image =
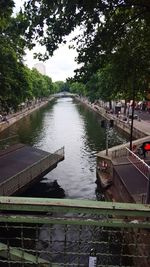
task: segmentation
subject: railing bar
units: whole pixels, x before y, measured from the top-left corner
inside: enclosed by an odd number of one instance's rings
[[[147,167],[149,169],[150,169],[149,165],[148,165],[141,159],[132,151],[126,147],[126,150],[130,153],[128,154],[132,154],[135,158],[137,158],[138,161],[142,161],[140,162]]]
[[[62,211],[63,212],[67,212],[71,211],[77,214],[82,214],[82,213],[94,215],[104,215],[106,218],[106,215],[124,216],[128,216],[128,218],[136,216],[145,217],[143,218],[148,218],[150,217],[150,213],[149,210],[144,211],[140,210],[135,210],[115,209],[110,209],[105,207],[95,208],[91,206],[91,211],[89,208],[81,207],[67,207],[47,206],[43,206],[43,210],[42,208],[37,206],[33,207],[24,206],[18,207],[17,205],[11,206],[13,205],[0,205],[0,210],[4,210],[10,213],[10,211],[16,211],[16,213],[20,211],[23,212],[32,212],[32,213],[34,217],[32,218],[36,218],[36,216],[34,213],[40,212],[44,213],[51,212],[58,212]],[[2,221],[5,216],[5,218],[12,215],[11,214],[7,216],[6,214],[0,214],[0,220]],[[25,216],[20,217],[24,220],[28,217],[29,218],[33,216],[29,215],[27,216]],[[6,219],[9,221],[9,218]],[[90,224],[90,220],[89,218],[89,222]],[[44,216],[46,215],[44,214],[43,214]],[[18,215],[17,213],[16,216]]]
[[[129,253],[123,254],[115,253],[115,256],[130,257],[139,259],[143,258],[144,259],[148,259],[149,257],[149,255],[141,255],[127,254]],[[69,251],[65,253],[67,254],[65,255],[69,255],[84,256],[89,256],[89,252],[80,252],[82,253]],[[97,256],[113,256],[113,254],[111,253],[107,253],[97,252]],[[62,255],[60,254],[64,255],[64,252],[58,251],[60,252],[54,252],[53,255]],[[25,250],[26,253],[26,251],[30,252],[34,252],[36,251]],[[48,254],[49,257],[50,252],[48,251],[45,252]],[[39,253],[42,253],[46,251],[40,251],[39,249]],[[28,260],[24,259],[24,263],[26,263],[26,261]],[[12,248],[18,249],[18,247],[14,247]],[[122,266],[121,264],[120,266]],[[19,249],[20,251],[20,248]],[[22,261],[21,262],[22,264]]]
[[[60,264],[59,263],[55,263],[51,262],[53,263],[47,263],[41,264],[43,263],[37,263],[39,264],[35,266],[46,267],[60,267]],[[17,263],[18,264],[22,264],[22,261],[16,260],[15,261],[11,260],[9,262],[11,265],[9,265],[10,267],[14,266],[15,267]],[[33,263],[29,261],[26,260],[25,263],[26,264],[29,266],[30,265],[32,267],[33,267]],[[3,264],[7,263],[8,264],[8,260],[4,260],[0,259],[0,263],[5,263]],[[86,265],[79,265],[84,267]],[[62,264],[64,263],[61,263],[61,266],[63,266]],[[67,264],[68,267],[70,264]],[[22,265],[18,265],[20,266],[22,267]],[[75,263],[74,266],[76,265]],[[127,267],[129,266],[124,266]],[[130,265],[129,267],[131,267]]]
[[[124,265],[122,263],[122,257],[121,257],[124,253],[123,254],[123,249],[126,244],[125,243],[124,231],[124,227],[121,232],[122,240],[121,244],[120,257],[120,266]]]
[[[91,213],[93,209],[98,210],[105,210],[107,214],[111,210],[115,211],[114,210],[119,212],[124,211],[133,212],[131,211],[140,212],[144,212],[148,214],[149,214],[150,210],[150,205],[137,204],[133,203],[129,203],[109,202],[86,200],[71,199],[43,198],[36,198],[16,197],[12,197],[0,196],[0,209],[4,210],[8,210],[9,208],[12,210],[18,210],[23,211],[24,207],[28,209],[29,211],[32,207],[32,212],[37,211],[36,208],[43,209],[47,206],[47,209],[52,208],[61,208],[61,210],[68,208],[70,209],[74,208],[78,209],[78,213],[82,211],[82,209],[88,209]],[[3,208],[6,207],[5,209]]]
[[[149,180],[149,178],[150,168],[148,164],[147,164],[134,153],[132,152],[134,151],[132,151],[126,147],[126,149],[128,152],[129,153],[127,159],[128,157],[128,159],[139,172],[148,180]],[[140,162],[143,166],[144,164],[145,169],[146,167],[146,172],[148,172],[147,175],[131,160],[130,155],[130,153],[132,157],[133,155],[133,158],[137,160],[138,164]]]
[[[84,226],[80,225],[79,227],[79,231],[77,232],[79,232],[78,241],[79,239],[78,244],[78,251],[80,251],[82,242],[81,238],[82,228]],[[78,253],[78,266],[80,266],[80,256]]]
[[[22,267],[26,266],[23,264],[25,263],[24,260],[25,262],[24,257],[24,239],[23,230],[24,228],[22,223],[21,226],[21,249],[22,255],[21,253],[22,261]]]
[[[67,241],[68,244],[79,245],[80,242],[80,245],[86,244],[84,243],[91,245],[89,244],[96,245],[107,245],[108,243],[109,242],[100,241],[82,241],[76,240],[78,241]],[[129,243],[127,240],[125,244],[125,242],[122,242],[122,247],[126,247],[128,244],[128,247],[134,247],[137,245],[134,243]],[[146,248],[150,248],[150,244],[145,244],[144,242],[142,243],[138,243],[138,247],[140,248],[141,247],[142,249],[143,245]],[[21,252],[21,250],[23,250],[27,252],[35,252],[35,250],[33,249],[29,249],[21,247],[22,248],[19,248]],[[55,244],[56,243],[62,243],[65,241],[63,240],[56,240],[52,242]],[[24,238],[25,241],[36,241],[33,239],[29,239],[31,238],[26,239]],[[15,238],[11,239],[7,238],[9,241],[13,241],[14,239],[14,241],[19,240]],[[45,250],[39,249],[40,254],[45,252]],[[6,240],[6,236],[5,238],[1,238],[1,241]],[[49,249],[48,253],[51,255],[51,251]],[[69,252],[66,253],[75,253],[71,251]],[[61,252],[55,252],[56,254],[59,253],[58,254]],[[113,242],[111,242],[109,243],[113,244]],[[14,248],[18,248],[18,247],[14,247]],[[49,241],[48,244],[50,244]]]
[[[116,219],[102,220],[84,219],[86,220],[81,219],[77,219],[71,218],[73,219],[59,218],[43,217],[29,216],[15,215],[11,215],[13,216],[5,217],[4,216],[0,217],[0,222],[9,222],[20,223],[18,222],[24,223],[28,223],[35,224],[38,220],[38,224],[45,224],[43,223],[50,224],[61,224],[68,225],[66,224],[73,225],[90,225],[111,227],[117,227],[134,228],[138,228],[149,229],[150,227],[150,222],[148,221],[144,222],[130,221],[127,222],[122,219]]]

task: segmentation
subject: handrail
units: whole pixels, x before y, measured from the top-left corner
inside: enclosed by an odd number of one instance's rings
[[[127,152],[128,153],[126,149],[126,146],[124,146],[124,147],[116,149],[112,151],[111,152],[111,158],[114,159],[120,157],[122,157],[127,156]]]
[[[34,198],[10,197],[0,197],[0,208],[1,212],[0,217],[0,222],[15,223],[46,224],[51,224],[90,225],[112,227],[139,228],[146,229],[150,229],[150,220],[147,219],[150,218],[150,205],[149,205],[122,203],[103,202],[99,202],[91,200],[53,199]],[[66,213],[71,215],[64,216]],[[80,216],[79,214],[84,214],[84,216]],[[25,212],[25,215],[22,213]]]
[[[105,214],[109,213],[111,215],[116,215],[114,216],[121,215],[130,217],[134,216],[138,216],[148,218],[150,218],[150,205],[130,203],[105,202],[95,201],[94,200],[68,199],[36,198],[16,197],[12,197],[0,196],[0,210],[11,211],[11,210],[22,211],[32,211],[32,213],[37,212],[49,212],[53,211],[57,212],[61,210],[66,212],[66,211],[70,210],[73,212],[77,212],[89,214],[99,214],[97,213]]]
[[[124,266],[124,260],[130,259],[128,266],[149,266],[150,232],[150,205],[124,203],[102,202],[93,200],[69,199],[54,199],[11,197],[0,197],[0,232],[2,237],[0,245],[0,265],[7,263],[11,266],[15,266],[14,264],[21,266],[28,264],[44,267],[53,266],[88,266],[89,255],[92,248],[96,250],[97,266],[101,266],[105,267],[112,266]],[[140,262],[141,265],[136,264]]]
[[[137,168],[143,175],[144,176],[145,176],[148,181],[149,179],[150,171],[150,167],[145,161],[140,158],[132,151],[126,147],[128,157],[127,155],[128,160],[135,166],[133,167]],[[135,161],[136,159],[136,163]]]

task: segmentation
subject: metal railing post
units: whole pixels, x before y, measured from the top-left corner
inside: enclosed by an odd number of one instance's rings
[[[147,187],[146,200],[146,204],[150,204],[150,171],[149,169],[148,182]]]
[[[108,121],[106,119],[106,156],[108,156],[108,132],[109,128]]]

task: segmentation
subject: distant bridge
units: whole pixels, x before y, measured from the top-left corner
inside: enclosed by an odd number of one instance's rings
[[[55,94],[53,96],[58,98],[65,97],[74,97],[77,95],[75,94],[74,94],[66,92],[63,92]]]

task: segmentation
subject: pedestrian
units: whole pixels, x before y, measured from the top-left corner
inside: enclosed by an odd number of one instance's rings
[[[150,142],[144,142],[141,147],[142,149],[144,160],[146,157],[146,153],[148,152],[148,148],[147,147],[149,146]]]
[[[6,114],[4,114],[2,118],[2,121],[9,123],[8,119],[7,118]]]

